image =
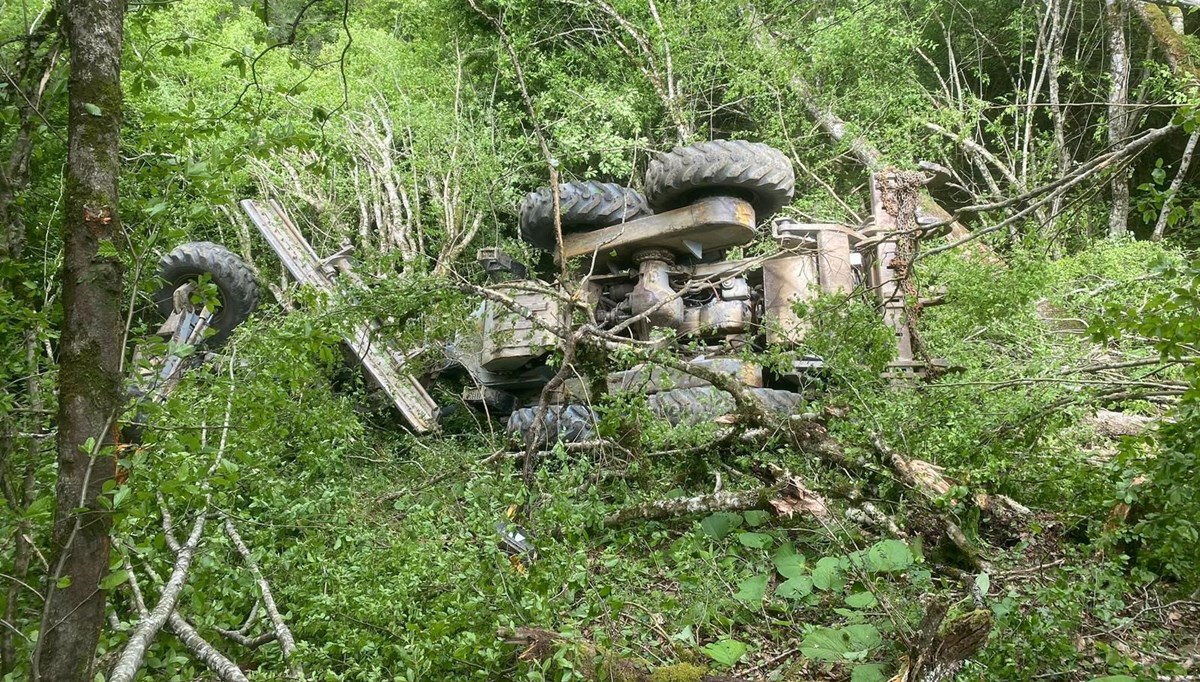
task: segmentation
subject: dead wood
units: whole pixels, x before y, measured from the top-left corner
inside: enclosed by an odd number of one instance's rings
[[[655,667],[641,660],[618,658],[589,642],[568,637],[549,630],[538,628],[501,628],[496,635],[506,643],[522,647],[517,656],[519,660],[537,662],[551,661],[563,648],[568,650],[567,658],[574,670],[588,680],[596,681],[643,682],[661,682],[678,679],[694,679],[700,682],[745,682],[742,678],[708,674],[704,667],[686,663]]]
[[[991,613],[986,610],[977,610],[947,619],[948,605],[939,601],[933,601],[928,606],[916,641],[911,645],[901,670],[893,679],[908,682],[937,682],[952,679],[966,661],[984,646],[992,627]]]
[[[1094,414],[1084,417],[1083,423],[1093,428],[1098,436],[1113,439],[1125,436],[1135,436],[1140,434],[1156,421],[1153,417],[1132,414],[1102,409],[1098,409]]]
[[[906,457],[886,444],[881,437],[875,436],[873,445],[885,464],[889,466],[903,485],[927,501],[935,500],[950,491],[952,485],[941,473],[939,468],[927,462]],[[974,570],[987,570],[988,565],[955,521],[946,514],[935,511],[930,507],[928,511],[941,527],[941,531],[955,546]],[[987,502],[994,507],[997,503]]]
[[[606,517],[603,524],[607,527],[616,527],[635,520],[655,520],[678,516],[725,511],[739,511],[757,509],[766,510],[771,508],[771,502],[782,490],[782,486],[770,486],[753,490],[743,491],[725,491],[692,497],[663,500],[655,500],[639,505],[623,509]]]

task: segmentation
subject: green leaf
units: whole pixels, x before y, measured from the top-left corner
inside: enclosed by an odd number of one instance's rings
[[[858,659],[882,644],[882,638],[877,628],[868,624],[859,624],[836,629],[824,627],[818,627],[808,634],[801,643],[801,652],[807,657],[813,660],[833,662]]]
[[[775,593],[780,596],[789,599],[801,599],[812,593],[813,589],[813,580],[808,576],[801,575],[787,580],[776,587]]]
[[[882,664],[864,664],[856,666],[852,671],[851,676],[851,682],[884,682],[887,678],[884,672],[886,665]]]
[[[765,575],[755,575],[740,582],[738,592],[734,594],[734,598],[740,601],[748,603],[753,602],[761,602],[765,596],[769,576]]]
[[[769,535],[761,533],[749,532],[738,533],[737,539],[739,543],[746,547],[760,549],[764,549],[770,546],[774,539]]]
[[[70,576],[62,576],[56,583],[56,589],[66,589],[71,585],[72,581]]]
[[[130,576],[129,571],[122,569],[106,575],[100,582],[98,587],[102,590],[111,590],[122,584],[128,580]]]
[[[773,561],[777,571],[786,578],[794,578],[804,574],[805,564],[805,558],[802,554],[797,554],[791,544],[785,544],[776,552]]]
[[[732,667],[747,652],[747,646],[743,643],[737,640],[731,639],[724,639],[709,644],[703,647],[701,651],[715,662],[727,667]]]
[[[878,542],[869,549],[866,555],[866,570],[873,572],[897,572],[903,570],[912,564],[914,560],[911,550],[903,541],[891,539]]]
[[[975,586],[979,594],[985,596],[987,595],[990,587],[990,576],[986,573],[979,573],[975,579]]]
[[[824,591],[839,590],[845,585],[839,559],[835,557],[822,557],[817,563],[812,572],[812,577],[815,587]]]
[[[852,594],[846,597],[846,604],[853,608],[869,608],[875,606],[878,602],[875,596],[870,591],[860,591]]]
[[[99,117],[103,115],[102,110],[98,106],[94,104],[86,101],[83,105],[84,110],[90,115],[95,117]]]
[[[702,531],[707,535],[715,539],[720,539],[725,537],[731,532],[740,526],[742,522],[742,518],[740,514],[725,512],[717,512],[702,520],[700,524]]]
[[[743,514],[747,525],[751,527],[757,527],[767,522],[772,516],[769,512],[758,510],[750,510],[743,512]]]
[[[1088,682],[1137,682],[1137,678],[1125,675],[1112,675],[1093,678]]]
[[[98,242],[97,249],[97,255],[102,258],[115,258],[119,257],[119,253],[111,239],[103,239]]]

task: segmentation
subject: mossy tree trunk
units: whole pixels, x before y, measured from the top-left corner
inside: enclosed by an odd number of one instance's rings
[[[105,592],[98,587],[109,567],[111,514],[99,503],[102,486],[116,474],[111,438],[122,399],[120,371],[123,350],[121,304],[123,270],[114,250],[119,243],[118,194],[118,152],[122,100],[120,70],[125,5],[123,0],[68,0],[65,13],[68,47],[70,51],[68,162],[64,206],[63,318],[60,349],[57,455],[58,470],[51,570],[45,591],[46,599],[32,668],[34,681],[92,682],[94,656],[105,613]]]

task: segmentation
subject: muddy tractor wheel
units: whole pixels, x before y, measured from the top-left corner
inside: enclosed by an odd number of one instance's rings
[[[649,396],[651,410],[656,416],[669,422],[673,425],[696,425],[734,411],[735,403],[730,394],[710,386],[666,391]],[[797,412],[803,397],[797,393],[777,389],[751,388],[750,392],[766,411],[782,418]]]
[[[717,140],[674,148],[671,152],[662,154],[650,163],[645,176],[646,195],[650,205],[656,211],[670,210],[687,205],[702,197],[722,194],[736,196],[749,201],[755,210],[757,221],[763,221],[791,202],[794,194],[795,178],[791,162],[783,153],[765,144],[733,140]]]
[[[541,427],[536,435],[537,445],[546,445],[561,440],[565,442],[579,442],[595,437],[598,418],[594,411],[584,405],[552,405],[547,408]],[[538,410],[537,406],[516,409],[509,417],[507,431],[513,435],[519,435],[522,441],[527,444],[535,437],[534,428]]]
[[[260,287],[252,271],[244,261],[223,246],[210,242],[190,242],[178,246],[160,260],[157,275],[165,283],[154,295],[154,302],[159,313],[165,318],[170,316],[174,308],[173,295],[178,288],[207,274],[219,292],[220,305],[208,324],[216,333],[206,340],[206,345],[215,346],[226,341],[236,326],[245,321],[258,304],[260,297]]]
[[[582,232],[607,227],[651,215],[646,199],[640,192],[617,184],[588,181],[559,184],[559,206],[563,233]],[[524,240],[543,250],[552,251],[556,245],[554,221],[553,194],[550,187],[543,187],[526,195],[520,207],[519,216],[521,235]]]

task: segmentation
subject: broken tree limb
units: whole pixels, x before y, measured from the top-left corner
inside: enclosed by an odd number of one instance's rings
[[[724,511],[739,511],[755,509],[768,509],[772,498],[781,490],[781,486],[772,486],[748,491],[725,491],[692,497],[653,501],[621,510],[606,517],[603,524],[607,527],[616,527],[635,520],[657,520],[676,516]]]
[[[172,611],[166,622],[166,629],[176,635],[185,646],[223,682],[249,682],[238,666],[200,636],[198,632],[184,619],[176,611]],[[128,555],[124,559],[124,567],[129,576],[129,584],[134,600],[135,607],[141,618],[145,619],[148,613],[138,579]]]
[[[230,640],[249,649],[255,649],[261,646],[276,640],[278,636],[273,632],[267,632],[252,638],[242,632],[222,629],[217,629],[218,633]]]
[[[180,548],[171,575],[163,589],[159,600],[155,607],[142,617],[120,655],[109,678],[110,682],[132,682],[140,667],[149,645],[174,611],[187,577],[204,529],[207,516],[207,503],[200,513],[187,540]]]
[[[238,665],[219,651],[202,637],[194,627],[189,623],[177,612],[172,612],[167,623],[167,628],[202,662],[223,682],[248,682],[247,678]]]
[[[931,501],[943,495],[950,490],[950,485],[940,473],[935,466],[921,460],[910,459],[889,447],[880,436],[875,436],[873,444],[880,456],[891,468],[903,484],[926,499]],[[987,570],[988,564],[955,521],[944,514],[934,511],[934,515],[942,527],[942,531],[975,570]]]
[[[222,513],[225,531],[258,585],[263,606],[268,615],[292,677],[299,679],[303,678],[303,671],[295,655],[296,644],[291,632],[279,611],[275,602],[269,585],[257,563],[229,516]]]
[[[1092,427],[1099,436],[1112,439],[1128,436],[1135,436],[1140,434],[1157,421],[1154,417],[1133,414],[1102,409],[1098,409],[1094,414],[1084,417],[1081,421],[1085,424]]]

